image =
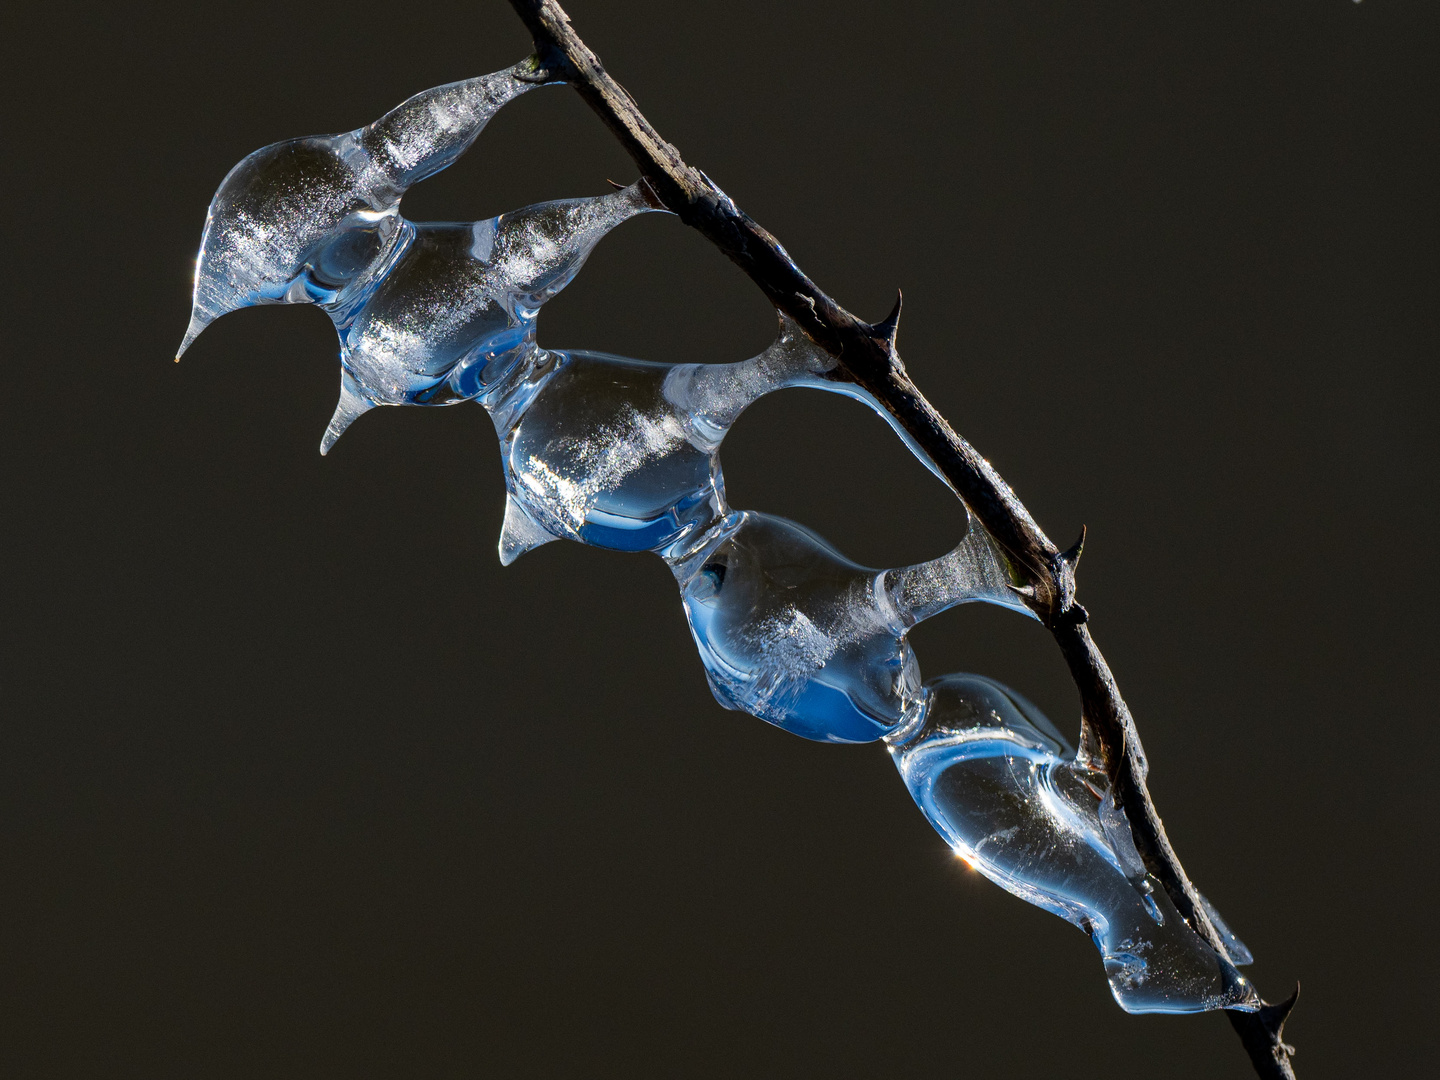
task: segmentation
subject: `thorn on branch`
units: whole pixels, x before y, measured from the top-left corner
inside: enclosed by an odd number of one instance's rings
[[[1087,533],[1087,528],[1083,524],[1077,541],[1069,549],[1060,553],[1059,558],[1073,571],[1077,566],[1083,551]]]
[[[1283,1027],[1298,998],[1300,987],[1298,981],[1295,989],[1286,1001],[1273,1004],[1265,1003],[1254,1013],[1230,1012],[1226,1014],[1245,1047],[1258,1075],[1269,1080],[1295,1080],[1295,1075],[1289,1059],[1295,1054],[1295,1047],[1283,1041]]]
[[[1087,530],[1082,526],[1080,537],[1069,549],[1055,554],[1052,559],[1051,570],[1055,585],[1055,599],[1050,626],[1059,627],[1084,625],[1088,620],[1088,614],[1083,606],[1075,602],[1076,582],[1075,569],[1082,554]]]
[[[901,314],[903,303],[903,292],[897,288],[897,299],[891,312],[884,320],[869,327],[873,336],[887,343],[891,352],[894,353],[898,330],[898,322]]]
[[[1285,1000],[1278,1003],[1263,1005],[1258,1012],[1259,1017],[1272,1035],[1277,1046],[1283,1049],[1287,1055],[1294,1055],[1295,1048],[1283,1042],[1283,1027],[1297,1001],[1301,986],[1297,980],[1294,992]]]

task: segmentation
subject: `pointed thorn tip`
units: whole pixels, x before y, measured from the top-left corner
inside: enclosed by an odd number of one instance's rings
[[[893,310],[880,322],[872,325],[872,330],[875,335],[889,341],[893,348],[898,332],[898,324],[903,306],[903,294],[902,290],[897,289],[897,297]]]
[[[1267,1024],[1275,1030],[1278,1035],[1289,1015],[1294,1008],[1300,992],[1300,984],[1298,980],[1294,989],[1289,997],[1281,1002],[1263,1005],[1261,1011]]]

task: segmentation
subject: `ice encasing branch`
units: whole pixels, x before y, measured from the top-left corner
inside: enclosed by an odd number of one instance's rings
[[[841,374],[872,394],[928,456],[985,527],[1006,550],[1027,582],[1026,601],[1054,636],[1080,693],[1086,738],[1102,757],[1147,868],[1164,886],[1179,911],[1216,952],[1225,953],[1222,940],[1168,840],[1146,786],[1147,762],[1130,712],[1086,624],[1088,616],[1075,600],[1075,571],[1080,545],[1062,553],[991,465],[932,406],[909,377],[894,343],[899,309],[877,325],[861,321],[822,290],[796,264],[776,238],[747,215],[701,171],[687,164],[674,146],[662,138],[574,30],[566,13],[555,0],[510,0],[535,40],[538,63],[536,81],[563,81],[573,86],[622,144],[667,207],[709,239],[816,342],[839,361]],[[1252,1012],[1227,1012],[1260,1077],[1293,1080],[1289,1048],[1282,1040],[1282,1026],[1296,998]]]

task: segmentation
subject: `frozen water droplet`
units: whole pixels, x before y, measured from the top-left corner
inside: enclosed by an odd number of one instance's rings
[[[368,126],[345,134],[302,137],[273,144],[248,155],[226,175],[210,204],[195,270],[192,326],[181,352],[208,322],[230,311],[259,304],[307,302],[334,303],[345,288],[364,275],[393,231],[400,199],[409,185],[448,166],[468,147],[502,104],[536,85],[516,78],[524,64],[507,70],[422,92]]]
[[[741,709],[804,737],[829,742],[861,742],[875,740],[903,723],[919,691],[919,668],[889,601],[877,586],[877,573],[851,562],[802,526],[770,515],[748,512],[729,515],[698,552],[672,562],[694,637],[715,695],[725,706]]]
[[[446,405],[473,398],[487,399],[509,374],[536,356],[535,321],[539,308],[571,282],[596,245],[609,231],[630,218],[653,209],[638,184],[609,195],[536,204],[477,224],[423,224],[410,227],[414,238],[384,266],[380,254],[359,295],[341,293],[328,307],[340,333],[344,361],[372,400],[386,404]]]
[[[664,551],[679,543],[682,547],[725,515],[723,487],[714,450],[696,443],[682,415],[664,393],[672,367],[595,353],[577,351],[550,354],[553,364],[538,387],[525,382],[494,408],[508,490],[550,533],[608,549]],[[521,408],[510,407],[513,397],[531,395]]]

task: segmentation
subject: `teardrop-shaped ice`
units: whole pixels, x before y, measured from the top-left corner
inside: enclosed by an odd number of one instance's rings
[[[1132,865],[1132,854],[1118,852],[1101,818],[1109,786],[1104,772],[1079,766],[1049,723],[1027,700],[993,680],[963,673],[928,681],[920,718],[891,737],[891,753],[916,803],[959,856],[1003,888],[1074,923],[1091,935],[1103,958],[1112,993],[1121,1007],[1131,1012],[1194,1012],[1219,1008],[1255,1008],[1259,1002],[1254,989],[1227,959],[1216,954],[1187,924],[1157,881]]]
[[[760,355],[733,364],[662,364],[585,351],[548,352],[525,377],[501,393],[484,398],[499,428],[508,491],[552,535],[612,549],[666,553],[684,548],[728,513],[717,449],[730,425],[747,405],[769,391],[807,379],[834,367],[835,362],[783,317],[776,341]]]
[[[358,298],[343,296],[328,306],[340,335],[342,364],[372,404],[449,404],[486,394],[533,351],[537,309],[572,280],[598,242],[612,229],[635,215],[659,208],[644,181],[605,196],[540,203],[480,223],[407,225],[414,235]]]
[[[524,409],[496,409],[507,490],[549,534],[600,547],[629,551],[662,550],[707,528],[726,513],[718,458],[713,447],[699,444],[663,392],[671,366],[577,351],[547,353],[549,368]]]
[[[830,742],[863,742],[877,739],[899,726],[919,700],[919,668],[905,635],[907,629],[879,582],[880,574],[849,561],[808,529],[784,519],[752,512],[731,514],[702,549],[671,565],[680,584],[687,617],[712,689],[720,704],[744,711],[807,738]]]
[[[251,153],[229,172],[211,201],[196,266],[191,320],[180,349],[182,354],[211,320],[242,307],[265,303],[332,302],[369,269],[398,237],[398,202],[408,186],[448,166],[467,148],[500,106],[537,85],[520,77],[533,69],[530,60],[503,71],[429,90],[412,97],[374,123],[346,134],[292,138]]]

